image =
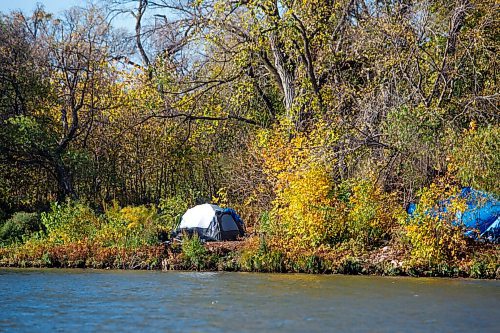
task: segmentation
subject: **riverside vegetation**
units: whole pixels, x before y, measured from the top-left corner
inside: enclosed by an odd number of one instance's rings
[[[350,0],[314,1],[254,0],[231,2],[216,0],[186,1],[114,1],[70,10],[57,17],[38,7],[30,14],[15,12],[0,15],[0,266],[223,270],[500,278],[500,245],[464,237],[464,227],[453,222],[457,212],[464,211],[467,203],[457,197],[439,218],[428,213],[466,185],[500,196],[498,173],[500,169],[498,93],[498,3],[493,0],[456,0],[378,1]],[[196,237],[169,246],[163,243],[188,207],[207,201],[236,208],[245,222],[249,236],[240,242],[205,245]],[[134,31],[113,28],[113,17],[130,15]],[[413,200],[419,204],[411,219],[404,208]]]

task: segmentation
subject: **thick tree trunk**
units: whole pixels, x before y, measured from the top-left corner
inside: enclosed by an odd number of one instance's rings
[[[59,158],[55,163],[55,174],[57,179],[59,190],[58,198],[60,202],[67,198],[76,199],[77,197],[76,192],[75,192],[71,175],[69,171],[62,161]]]
[[[280,78],[282,89],[283,87],[284,99],[284,103],[286,111],[288,116],[292,116],[289,113],[292,107],[295,97],[295,90],[294,83],[295,79],[294,75],[293,70],[287,68],[288,66],[285,55],[280,48],[278,38],[275,32],[271,32],[270,37],[270,42],[271,48],[274,58],[274,64]]]

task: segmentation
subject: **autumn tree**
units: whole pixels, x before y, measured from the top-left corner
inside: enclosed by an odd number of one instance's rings
[[[103,96],[106,92],[106,87],[111,77],[108,70],[108,26],[100,12],[94,7],[85,10],[76,8],[66,12],[64,19],[55,19],[40,8],[36,10],[32,17],[26,17],[20,13],[15,14],[13,19],[9,19],[4,22],[5,30],[18,33],[9,38],[4,39],[4,50],[12,50],[1,54],[6,57],[0,62],[9,66],[3,73],[12,78],[5,91],[14,93],[5,97],[11,104],[2,109],[4,116],[2,125],[6,136],[3,147],[3,155],[7,163],[16,162],[27,164],[34,164],[47,169],[56,180],[58,185],[59,198],[69,197],[77,197],[70,162],[73,157],[76,140],[82,140],[83,144],[94,126],[95,117],[101,109],[108,107]],[[37,100],[33,101],[25,98],[35,91]],[[28,84],[34,79],[41,84],[32,86]],[[38,85],[44,88],[46,92],[36,91]],[[33,70],[25,70],[34,61]],[[11,63],[9,57],[17,57]],[[22,50],[23,44],[29,46]]]

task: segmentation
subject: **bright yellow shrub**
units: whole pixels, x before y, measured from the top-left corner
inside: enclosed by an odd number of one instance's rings
[[[446,190],[442,187],[432,183],[428,188],[424,188],[421,192],[419,203],[416,210],[409,220],[404,222],[405,235],[410,248],[410,264],[416,266],[431,267],[443,262],[456,261],[466,252],[466,243],[463,227],[454,223],[457,211],[463,211],[466,206],[463,199],[456,198],[446,203],[446,211],[443,211],[444,199],[457,192],[457,189]]]
[[[329,218],[334,203],[334,199],[331,194],[333,184],[330,172],[327,165],[316,151],[326,146],[329,136],[319,135],[319,131],[313,131],[308,135],[296,133],[292,134],[277,128],[261,136],[263,147],[264,164],[266,173],[274,182],[274,191],[275,197],[270,215],[271,219],[271,230],[277,235],[284,238],[284,243],[301,248],[317,247],[326,244],[332,236],[332,230]]]

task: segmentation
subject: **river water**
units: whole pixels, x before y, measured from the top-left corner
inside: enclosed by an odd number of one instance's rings
[[[85,332],[105,331],[224,332],[475,332],[500,332],[500,281],[485,281],[418,278],[383,278],[385,277],[228,273],[67,270],[55,269],[34,270],[0,269],[0,332],[66,331]]]

